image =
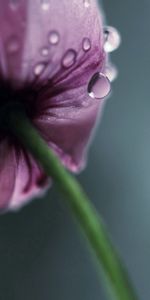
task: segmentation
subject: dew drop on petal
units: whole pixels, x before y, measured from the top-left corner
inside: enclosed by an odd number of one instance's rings
[[[91,42],[89,38],[84,38],[82,44],[83,49],[85,52],[90,50],[91,48]]]
[[[12,10],[16,10],[17,9],[19,4],[20,4],[20,0],[9,0],[9,5]]]
[[[42,56],[45,56],[43,57],[48,56],[49,52],[49,49],[46,47],[42,48],[41,51]]]
[[[119,46],[121,42],[121,37],[118,31],[114,27],[108,26],[104,28],[104,40],[105,38],[104,45],[104,50],[107,52],[111,52],[117,49]]]
[[[50,44],[54,45],[58,44],[60,37],[58,32],[56,31],[51,31],[49,34],[49,35],[48,39]]]
[[[44,63],[38,63],[34,68],[34,73],[37,77],[38,76],[44,71],[45,65]]]
[[[41,6],[44,11],[47,11],[48,10],[50,5],[49,0],[41,0]]]
[[[9,38],[7,42],[7,50],[10,54],[14,54],[15,53],[19,50],[20,46],[20,43],[17,37],[13,36]]]
[[[96,99],[102,99],[108,95],[110,93],[111,89],[110,81],[109,80],[104,74],[98,72],[94,74],[90,81],[88,85],[88,93],[91,98]]]
[[[116,79],[118,75],[118,71],[116,67],[114,65],[110,64],[111,65],[107,65],[105,68],[105,74],[108,78],[110,81],[111,82],[112,82]]]
[[[87,9],[90,5],[90,0],[83,0],[84,5]]]
[[[75,50],[71,49],[69,49],[65,54],[62,60],[62,63],[63,67],[68,68],[74,65],[76,61],[77,54]]]

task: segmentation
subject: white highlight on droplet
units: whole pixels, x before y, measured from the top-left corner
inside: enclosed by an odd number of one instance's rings
[[[45,65],[44,63],[38,63],[34,68],[34,73],[37,77],[38,76],[44,71]]]
[[[49,0],[41,0],[41,6],[44,11],[47,11],[48,10],[50,5]]]
[[[49,52],[49,49],[46,47],[42,48],[41,51],[42,56],[45,56],[43,57],[48,56]]]
[[[111,82],[112,82],[116,79],[118,75],[118,71],[116,67],[114,65],[110,64],[106,66],[105,69],[105,74],[108,78],[110,81]]]
[[[90,0],[83,0],[84,5],[87,9],[90,5]]]
[[[56,31],[51,31],[49,34],[49,35],[48,39],[50,44],[54,45],[58,44],[60,37],[58,32]]]
[[[117,29],[113,27],[109,26],[108,26],[104,28],[104,50],[109,53],[110,52],[111,52],[117,49],[119,46],[121,42],[121,37]]]
[[[91,48],[91,42],[89,38],[84,38],[82,43],[82,47],[85,52],[89,51]]]
[[[65,54],[62,60],[62,63],[63,67],[68,68],[74,65],[76,61],[77,54],[75,50],[71,49],[69,49]]]

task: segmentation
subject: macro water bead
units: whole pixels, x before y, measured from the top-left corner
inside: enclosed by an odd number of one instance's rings
[[[87,147],[97,119],[101,112],[105,98],[110,90],[110,82],[105,71],[108,64],[108,55],[105,51],[106,45],[110,39],[106,38],[103,28],[103,18],[98,6],[96,0],[71,0],[0,0],[0,111],[8,104],[20,103],[28,117],[48,145],[60,159],[64,166],[74,172],[80,171],[85,166]],[[49,185],[49,181],[39,165],[14,137],[10,132],[6,131],[1,126],[0,133],[0,210],[15,209],[20,207],[33,197],[41,194]]]

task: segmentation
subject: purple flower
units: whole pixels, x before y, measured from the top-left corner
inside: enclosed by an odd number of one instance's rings
[[[47,143],[60,158],[65,167],[74,172],[81,170],[85,166],[86,151],[97,116],[101,112],[104,102],[92,98],[102,98],[107,94],[109,87],[108,79],[103,75],[106,63],[106,55],[103,49],[104,36],[101,16],[95,0],[54,0],[0,0],[0,105],[2,106],[10,102],[21,102],[29,117]],[[15,209],[21,206],[31,198],[47,188],[48,180],[38,164],[33,159],[27,151],[8,133],[1,130],[0,135],[1,139],[0,146],[0,209],[10,208]]]

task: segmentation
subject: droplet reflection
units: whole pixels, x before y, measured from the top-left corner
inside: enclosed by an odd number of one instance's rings
[[[35,66],[34,70],[34,74],[37,76],[38,76],[44,71],[45,65],[44,63],[39,63]]]
[[[54,45],[58,44],[60,37],[59,38],[59,33],[56,31],[51,31],[49,34],[49,43],[53,45]]]
[[[42,56],[48,56],[49,52],[49,49],[46,47],[45,47],[41,49],[41,52]]]
[[[44,11],[47,11],[48,10],[50,5],[49,0],[41,0],[41,6]]]
[[[62,63],[63,67],[68,68],[74,65],[76,61],[76,58],[77,54],[75,50],[71,49],[69,49],[65,54],[62,60]]]
[[[90,5],[90,0],[83,0],[84,5],[87,9]]]
[[[89,38],[84,38],[83,40],[82,47],[85,52],[90,50],[91,48],[91,43]]]
[[[90,81],[88,85],[88,93],[91,98],[96,99],[102,99],[108,95],[110,93],[111,89],[111,85],[109,79],[103,74],[98,72],[94,74]]]
[[[104,28],[104,40],[105,38],[104,46],[104,50],[107,52],[111,52],[117,49],[119,46],[121,42],[121,38],[119,32],[113,27],[109,26]]]
[[[111,65],[107,65],[105,68],[105,74],[108,78],[110,81],[111,82],[112,82],[116,79],[118,75],[118,71],[116,67],[114,65],[110,64]]]

